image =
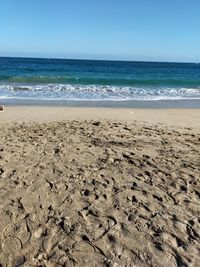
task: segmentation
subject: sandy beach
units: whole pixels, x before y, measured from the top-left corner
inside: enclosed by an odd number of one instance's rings
[[[62,107],[54,106],[12,106],[5,106],[4,111],[0,113],[0,123],[25,122],[50,122],[54,121],[77,120],[81,121],[88,120],[111,120],[127,122],[142,122],[152,124],[161,124],[165,126],[183,128],[192,128],[192,131],[200,132],[200,109],[161,109],[149,109],[118,108],[108,108],[102,107],[98,108],[86,107],[70,107],[60,106]]]
[[[200,266],[200,118],[200,109],[126,109],[46,107],[19,107],[11,106],[0,112],[0,125],[1,129],[0,150],[0,266],[40,266],[44,267],[75,266],[88,267],[93,266],[118,267],[173,267]]]

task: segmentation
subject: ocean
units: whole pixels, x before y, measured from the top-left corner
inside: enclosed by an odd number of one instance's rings
[[[119,101],[143,101],[196,100],[200,100],[200,64],[190,63],[167,63],[145,62],[106,61],[88,60],[43,59],[31,58],[12,58],[0,57],[0,98],[1,102],[8,100],[16,101],[21,100],[25,103],[30,100],[35,101],[102,101],[110,101],[114,102]]]

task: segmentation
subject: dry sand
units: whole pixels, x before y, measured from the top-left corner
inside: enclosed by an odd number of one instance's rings
[[[172,267],[200,266],[200,146],[199,121],[200,115],[198,110],[113,110],[103,110],[71,109],[63,116],[63,109],[39,108],[16,108],[12,107],[0,113],[1,138],[0,143],[0,266],[40,266],[44,267],[63,266],[77,266],[86,267],[95,266],[132,267],[155,266]],[[26,123],[21,122],[28,119]]]
[[[130,122],[136,121],[148,123],[152,124],[159,123],[164,124],[168,126],[183,127],[192,127],[196,132],[196,130],[200,131],[200,109],[147,109],[105,108],[79,108],[67,107],[29,106],[9,106],[4,108],[5,111],[0,111],[0,122],[21,122],[25,121],[32,122],[30,121],[45,122],[53,121],[70,120],[110,120]]]

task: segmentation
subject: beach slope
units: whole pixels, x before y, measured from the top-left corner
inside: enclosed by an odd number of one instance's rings
[[[154,110],[144,111],[125,110],[126,115],[116,117],[119,111],[113,109],[106,118],[106,109],[95,118],[95,110],[83,113],[81,119],[79,111],[59,117],[51,110],[52,117],[47,114],[28,116],[28,110],[19,116],[20,109],[11,117],[11,109],[1,113],[0,168],[0,266],[7,266],[138,266],[163,266],[199,266],[200,256],[200,156],[199,152],[200,138],[197,111],[185,111],[190,120],[184,124],[185,117],[176,111],[170,111],[156,120],[156,116],[150,116]]]

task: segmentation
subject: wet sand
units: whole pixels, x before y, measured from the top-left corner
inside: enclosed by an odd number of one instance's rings
[[[117,266],[171,266],[200,266],[200,157],[199,110],[150,110],[86,109],[40,108],[8,107],[0,115],[1,136],[0,141],[0,262],[2,266]]]

